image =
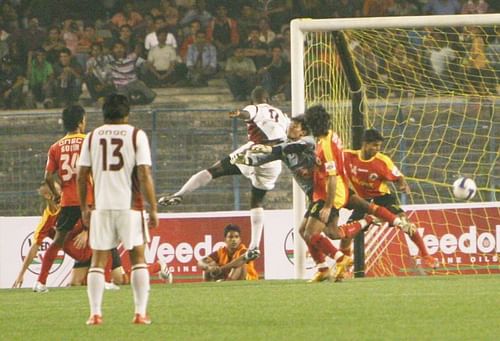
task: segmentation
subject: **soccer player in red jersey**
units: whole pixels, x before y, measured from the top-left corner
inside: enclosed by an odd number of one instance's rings
[[[384,138],[376,129],[369,129],[364,132],[361,150],[344,150],[345,171],[357,194],[366,200],[386,208],[403,219],[407,219],[404,210],[398,205],[396,196],[390,190],[388,183],[393,181],[397,189],[407,194],[410,194],[410,189],[403,175],[388,156],[384,155],[380,151],[382,147]],[[435,268],[439,265],[437,259],[429,255],[428,251],[420,235],[415,229],[407,231],[412,241],[418,246],[424,264],[431,268]],[[351,215],[350,220],[356,220],[364,216],[366,212],[362,210],[356,209]],[[350,248],[350,239],[346,239],[341,241],[341,248]]]
[[[410,225],[383,207],[369,203],[358,196],[349,194],[348,179],[345,173],[341,141],[337,134],[330,130],[331,125],[330,114],[320,104],[307,109],[305,114],[306,122],[317,141],[316,154],[316,167],[313,173],[313,187],[312,202],[306,213],[306,220],[304,236],[310,252],[318,267],[318,271],[310,281],[314,282],[323,281],[330,277],[330,272],[325,263],[325,255],[337,260],[335,280],[342,280],[345,272],[352,264],[352,258],[336,248],[322,233],[328,225],[332,238],[351,238],[363,228],[377,221],[375,217],[368,215],[361,219],[338,227],[339,210],[344,207],[361,209],[367,212],[387,221],[394,226],[398,226],[403,229],[409,229]]]
[[[77,170],[77,164],[85,134],[86,118],[84,109],[78,105],[71,105],[63,110],[62,115],[62,119],[66,135],[51,146],[48,152],[48,158],[45,173],[45,180],[53,195],[56,202],[60,202],[61,209],[57,221],[56,233],[53,242],[47,250],[42,261],[42,265],[41,272],[33,289],[36,292],[47,292],[46,283],[49,271],[59,250],[62,249],[66,236],[73,228],[81,216],[76,180]],[[76,246],[82,248],[86,245],[88,232],[81,234]],[[59,195],[55,183],[58,177],[61,184],[61,194]],[[90,180],[87,184],[89,189],[88,193],[92,193]],[[90,204],[92,201],[92,195],[87,197]]]

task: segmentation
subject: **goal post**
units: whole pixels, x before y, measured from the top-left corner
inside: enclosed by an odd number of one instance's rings
[[[498,125],[498,115],[495,110],[499,102],[498,72],[489,65],[483,71],[473,58],[476,47],[476,36],[486,43],[492,42],[500,24],[500,14],[458,15],[326,19],[295,19],[291,21],[291,48],[292,116],[301,115],[309,105],[323,104],[333,116],[333,128],[341,137],[347,148],[360,148],[360,132],[365,127],[374,127],[387,136],[385,152],[393,159],[407,177],[414,194],[405,204],[435,204],[453,202],[449,187],[452,177],[461,174],[476,177],[479,189],[476,201],[496,201],[498,174],[498,140],[495,136]],[[295,278],[304,278],[306,247],[297,232],[305,210],[305,196],[294,182],[293,190]],[[360,254],[364,256],[363,242],[358,243],[356,273],[363,274]],[[420,42],[419,48],[425,49],[427,56],[410,44],[412,38],[429,41]],[[460,45],[464,50],[453,51],[453,44]]]

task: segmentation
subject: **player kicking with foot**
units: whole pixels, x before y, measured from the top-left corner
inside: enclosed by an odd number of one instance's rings
[[[407,194],[410,194],[410,189],[402,174],[389,157],[380,152],[384,139],[382,135],[375,129],[369,129],[364,132],[361,149],[359,150],[344,150],[344,157],[346,173],[357,194],[368,201],[384,207],[404,220],[407,220],[405,213],[398,204],[396,196],[392,194],[389,188],[388,182],[394,182],[397,188]],[[422,259],[423,264],[427,267],[432,268],[436,268],[440,265],[436,258],[430,256],[421,236],[414,226],[406,232],[419,249]],[[349,220],[356,220],[363,216],[366,212],[355,208]],[[346,239],[341,241],[341,248],[350,249],[350,240]]]
[[[146,314],[149,291],[149,275],[145,261],[144,250],[148,237],[148,232],[144,225],[142,210],[143,200],[141,191],[149,205],[149,228],[158,226],[158,221],[154,187],[151,174],[151,157],[148,139],[144,132],[128,124],[130,105],[126,96],[114,94],[107,97],[103,105],[104,124],[90,133],[84,142],[79,164],[78,185],[80,198],[85,198],[87,190],[85,185],[91,174],[94,180],[95,208],[91,213],[89,206],[83,201],[81,202],[82,220],[91,225],[90,234],[90,245],[93,250],[92,262],[87,277],[87,289],[90,306],[90,317],[87,322],[88,326],[102,324],[102,313],[101,309],[104,287],[104,271],[110,251],[121,242],[125,249],[129,250],[132,265],[131,282],[135,306],[134,324],[150,324],[151,320]]]
[[[256,144],[271,146],[286,141],[286,133],[290,120],[281,110],[268,104],[268,94],[264,88],[256,87],[252,92],[252,103],[241,110],[237,110],[229,113],[229,117],[242,119],[247,123],[248,142],[234,151],[228,156],[217,162],[212,166],[193,175],[178,192],[171,196],[159,198],[159,203],[163,205],[174,205],[180,203],[185,195],[190,193],[199,188],[207,185],[211,180],[222,176],[237,175],[242,175],[250,179],[252,184],[250,209],[251,225],[251,240],[247,254],[249,260],[257,258],[260,254],[259,246],[263,229],[263,203],[266,192],[274,188],[276,180],[281,172],[281,162],[277,160],[255,167],[242,164],[236,164],[236,160],[239,154],[244,152]]]
[[[352,264],[352,258],[340,250],[336,249],[330,241],[320,233],[326,229],[334,232],[333,238],[340,239],[353,238],[361,229],[373,224],[378,224],[380,219],[388,221],[391,225],[396,226],[404,230],[409,230],[412,226],[384,208],[374,204],[370,204],[357,195],[350,195],[348,187],[348,180],[345,173],[341,141],[337,135],[329,129],[331,127],[330,114],[320,105],[308,108],[305,115],[306,123],[317,140],[316,151],[316,167],[313,173],[313,188],[312,203],[307,210],[304,236],[310,252],[318,267],[318,271],[311,281],[315,282],[324,280],[329,277],[329,270],[325,263],[325,255],[333,258],[337,263],[335,275],[336,282],[342,280],[346,271]],[[339,211],[342,207],[362,209],[370,214],[361,219],[341,226],[337,226]]]

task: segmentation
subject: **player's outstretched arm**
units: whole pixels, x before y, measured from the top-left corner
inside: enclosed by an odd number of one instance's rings
[[[24,279],[24,275],[29,266],[34,258],[37,252],[40,245],[36,243],[33,243],[27,255],[24,259],[22,266],[22,268],[19,273],[12,287],[15,288],[20,288],[22,285]]]
[[[140,184],[141,189],[145,198],[149,205],[149,228],[155,228],[158,226],[157,205],[154,186],[152,177],[151,172],[151,167],[148,165],[138,165],[138,176]]]
[[[237,110],[229,112],[229,117],[232,118],[238,118],[244,120],[249,120],[250,118],[250,113],[244,110],[241,110],[237,109]]]

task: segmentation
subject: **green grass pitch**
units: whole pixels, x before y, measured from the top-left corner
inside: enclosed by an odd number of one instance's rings
[[[0,340],[377,340],[500,340],[500,275],[479,276],[455,276],[357,279],[338,283],[309,284],[302,281],[273,281],[206,283],[153,285],[150,295],[149,312],[154,323],[149,326],[131,325],[133,308],[131,288],[125,285],[118,291],[105,291],[103,307],[104,325],[89,327],[84,324],[88,316],[86,289],[81,287],[53,289],[48,293],[40,294],[25,290],[0,290]]]

